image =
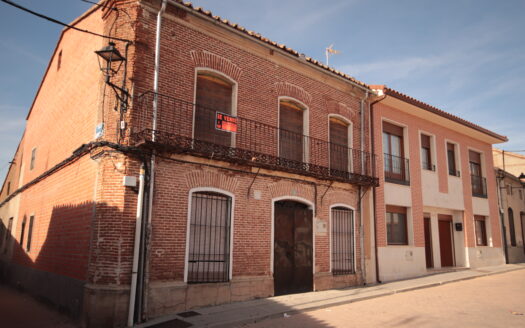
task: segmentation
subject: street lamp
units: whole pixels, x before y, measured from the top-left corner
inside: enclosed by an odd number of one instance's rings
[[[115,46],[115,43],[109,41],[109,44],[102,49],[94,52],[98,55],[98,61],[100,69],[107,78],[113,76],[117,73],[120,68],[122,64],[127,58],[123,57]],[[120,63],[116,69],[111,68],[113,63]]]
[[[103,47],[101,50],[95,51],[98,57],[99,68],[103,73],[105,77],[105,83],[111,87],[115,93],[121,105],[120,107],[121,111],[126,111],[128,106],[128,102],[129,94],[125,87],[126,79],[126,71],[124,71],[124,75],[122,85],[122,87],[120,87],[111,82],[111,78],[120,70],[122,63],[126,63],[127,58],[121,55],[121,54],[115,46],[115,43],[109,42],[107,46]],[[114,63],[116,63],[119,65],[114,68]],[[129,42],[126,46],[126,54],[128,45],[129,47]]]

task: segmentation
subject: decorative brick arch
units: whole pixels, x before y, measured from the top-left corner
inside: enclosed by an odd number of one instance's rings
[[[302,88],[293,84],[286,82],[278,82],[274,84],[275,93],[276,92],[278,96],[285,96],[293,98],[298,100],[304,103],[305,105],[310,106],[312,100],[312,96],[306,91]]]
[[[336,101],[332,99],[325,99],[325,107],[328,114],[337,114],[348,119],[349,120],[353,122],[356,120],[357,112],[349,106],[344,103]]]
[[[349,191],[331,191],[327,192],[327,193],[323,199],[321,206],[322,209],[329,209],[332,204],[346,204],[352,207],[356,207],[358,199],[356,191],[347,190]]]
[[[186,184],[189,189],[200,187],[212,187],[234,193],[237,189],[239,185],[239,181],[234,177],[209,171],[199,170],[194,170],[185,174]]]
[[[220,56],[207,51],[199,51],[191,50],[190,54],[195,66],[200,67],[210,68],[223,73],[231,78],[238,82],[242,74],[242,69],[236,65],[230,60]]]
[[[279,181],[281,182],[273,183],[268,185],[268,189],[272,199],[275,198],[287,196],[294,196],[302,198],[313,201],[314,199],[314,194],[313,187],[287,181]]]

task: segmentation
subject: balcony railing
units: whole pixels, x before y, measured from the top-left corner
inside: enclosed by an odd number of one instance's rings
[[[165,95],[158,94],[157,126],[153,130],[153,101],[155,96],[154,92],[147,92],[135,98],[135,107],[131,143],[174,153],[185,153],[203,157],[270,169],[367,186],[378,185],[375,169],[375,157],[369,153],[330,143],[326,141],[296,133],[254,120],[241,117],[236,117],[236,133],[220,131],[216,129],[216,113],[222,110],[206,108]]]
[[[410,184],[409,165],[409,160],[404,158],[385,153],[384,156],[384,163],[385,181],[390,182],[409,185]]]
[[[471,175],[471,177],[472,195],[476,197],[487,198],[487,193],[486,178],[484,177],[479,176],[475,175]]]

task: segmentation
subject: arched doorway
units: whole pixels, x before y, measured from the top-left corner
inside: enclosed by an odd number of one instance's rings
[[[273,269],[274,275],[274,296],[312,291],[313,287],[313,229],[312,220],[313,216],[312,211],[307,205],[296,201],[288,200],[274,202],[274,265]]]

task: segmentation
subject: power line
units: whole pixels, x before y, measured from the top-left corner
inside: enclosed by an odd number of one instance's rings
[[[100,34],[87,30],[80,29],[55,19],[36,12],[24,7],[9,0],[0,0],[1,1],[12,6],[29,13],[44,19],[63,26],[82,32],[108,39],[113,40],[132,43],[132,41],[126,39],[108,36],[106,35]]]

